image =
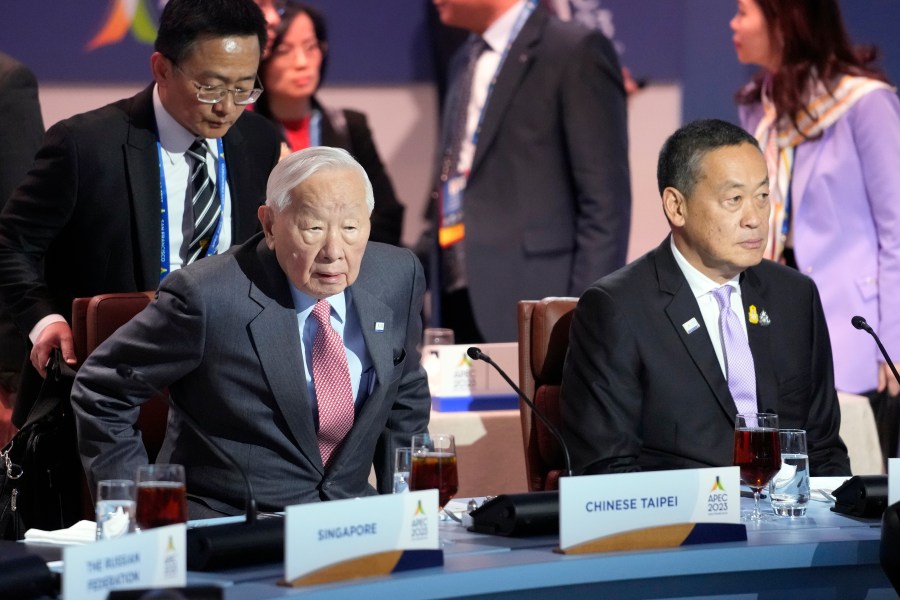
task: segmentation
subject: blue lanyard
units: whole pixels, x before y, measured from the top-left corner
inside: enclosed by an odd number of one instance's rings
[[[537,0],[529,0],[517,19],[512,29],[507,43],[502,53],[497,67],[488,87],[487,92],[472,139],[473,146],[477,147],[478,140],[480,135],[486,111],[496,83],[503,66],[511,48],[519,33],[528,18],[537,7]]]
[[[311,113],[310,120],[310,143],[311,147],[320,146],[321,144],[321,137],[322,133],[321,128],[321,112],[315,108]]]
[[[171,265],[170,259],[168,211],[167,189],[165,179],[161,143],[157,140],[158,159],[160,178],[161,217],[160,281],[169,274]],[[220,204],[220,217],[205,256],[215,255],[225,215],[226,168],[223,144],[221,138],[216,140],[218,152],[217,163],[217,179],[216,183]]]

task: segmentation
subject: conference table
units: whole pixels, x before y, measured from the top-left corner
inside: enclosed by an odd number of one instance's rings
[[[456,412],[440,412],[432,409],[429,430],[433,433],[452,433],[456,437],[460,482],[459,496],[495,495],[528,491],[525,469],[521,424],[519,410],[503,410]],[[852,475],[883,474],[882,457],[873,413],[867,398],[840,392],[839,397],[842,416],[840,435],[847,445],[850,457]]]
[[[284,588],[277,583],[284,573],[281,564],[216,573],[189,573],[190,584],[214,583],[223,586],[226,600],[281,598],[339,599],[344,598],[512,598],[521,599],[540,598],[754,598],[877,599],[898,597],[879,565],[880,521],[871,519],[857,519],[830,512],[830,502],[812,501],[807,516],[748,526],[748,541],[652,550],[564,556],[555,551],[557,537],[507,538],[470,533],[454,522],[442,522],[440,534],[445,555],[444,566],[373,578],[301,588]],[[746,509],[753,501],[744,499]]]

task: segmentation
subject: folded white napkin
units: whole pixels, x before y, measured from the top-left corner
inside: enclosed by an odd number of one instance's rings
[[[96,538],[96,525],[93,521],[83,520],[66,529],[47,531],[33,528],[26,531],[24,538],[26,543],[31,542],[47,544],[66,545],[71,545],[88,543],[93,542]]]

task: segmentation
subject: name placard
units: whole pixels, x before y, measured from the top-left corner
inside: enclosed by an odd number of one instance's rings
[[[148,530],[114,539],[65,548],[63,552],[64,567],[63,586],[63,596],[68,599],[93,600],[104,600],[111,590],[139,588],[158,588],[183,587],[186,583],[186,525],[178,524]]]
[[[700,543],[746,540],[746,527],[740,523],[740,480],[738,467],[712,468],[560,478],[560,550],[565,553],[583,553],[679,546]]]
[[[310,585],[348,579],[381,575],[407,570],[443,565],[443,557],[438,536],[439,514],[437,489],[405,493],[291,506],[286,508],[285,567],[285,584],[293,586]]]

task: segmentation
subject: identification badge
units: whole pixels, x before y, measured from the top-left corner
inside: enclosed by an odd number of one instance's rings
[[[462,205],[462,200],[467,178],[461,174],[450,177],[441,186],[440,191],[441,213],[441,226],[439,232],[439,243],[442,248],[446,248],[460,242],[464,237],[464,229]]]

